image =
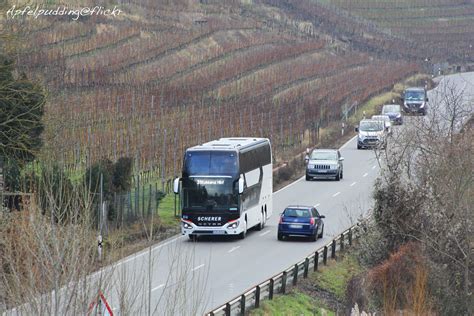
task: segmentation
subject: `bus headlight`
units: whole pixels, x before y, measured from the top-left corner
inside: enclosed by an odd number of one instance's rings
[[[191,229],[193,228],[192,225],[191,225],[188,223],[183,221],[182,224],[184,229]]]
[[[239,221],[238,220],[234,222],[233,222],[226,227],[229,229],[234,229],[238,227],[239,225]]]

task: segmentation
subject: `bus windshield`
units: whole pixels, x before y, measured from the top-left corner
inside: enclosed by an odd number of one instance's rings
[[[238,174],[237,156],[235,152],[227,151],[188,151],[186,154],[184,168],[184,172],[187,176],[198,175],[214,175],[218,176],[227,175],[234,176]]]
[[[225,209],[238,211],[238,193],[235,187],[235,181],[230,177],[223,178],[219,177],[191,177],[183,179],[183,207],[187,209],[204,210]]]

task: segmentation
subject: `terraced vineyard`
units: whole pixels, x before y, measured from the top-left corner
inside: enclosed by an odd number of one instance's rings
[[[275,160],[281,161],[317,141],[317,128],[340,120],[345,106],[361,102],[375,93],[389,88],[398,81],[420,70],[420,66],[412,61],[382,55],[387,45],[394,45],[401,40],[357,23],[348,31],[357,34],[357,44],[351,46],[334,36],[323,22],[318,26],[314,19],[325,21],[341,20],[343,28],[350,25],[350,18],[304,1],[294,6],[285,6],[283,1],[261,1],[251,6],[232,1],[210,1],[206,4],[182,1],[134,2],[122,8],[125,12],[120,18],[93,17],[76,21],[51,17],[39,21],[24,19],[21,24],[10,20],[11,27],[22,31],[24,47],[18,57],[20,69],[34,74],[48,85],[50,100],[47,110],[44,157],[55,159],[81,171],[93,161],[105,156],[115,160],[123,155],[135,158],[136,170],[158,170],[169,177],[177,173],[184,148],[218,137],[252,135],[272,138]]]
[[[373,22],[379,27],[387,29],[410,40],[418,45],[431,48],[431,54],[426,56],[441,61],[474,61],[474,2],[459,0],[398,0],[390,1],[368,0],[354,0],[350,1],[336,0],[324,0],[324,2],[345,10],[353,15],[362,17]]]

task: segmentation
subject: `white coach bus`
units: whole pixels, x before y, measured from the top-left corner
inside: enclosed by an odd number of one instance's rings
[[[272,194],[273,188],[271,146],[269,140],[264,138],[222,138],[207,143],[189,148],[185,152],[183,164],[182,177],[174,179],[174,192],[180,195],[181,206],[182,234],[187,235],[193,240],[202,235],[238,235],[241,239],[245,238],[248,230],[254,226],[261,231],[272,212]]]

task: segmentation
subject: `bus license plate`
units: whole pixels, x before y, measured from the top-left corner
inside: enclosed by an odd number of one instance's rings
[[[301,229],[302,227],[302,225],[292,224],[290,224],[289,227],[292,228],[297,229]]]
[[[213,231],[213,234],[217,235],[221,235],[225,234],[225,231]]]

